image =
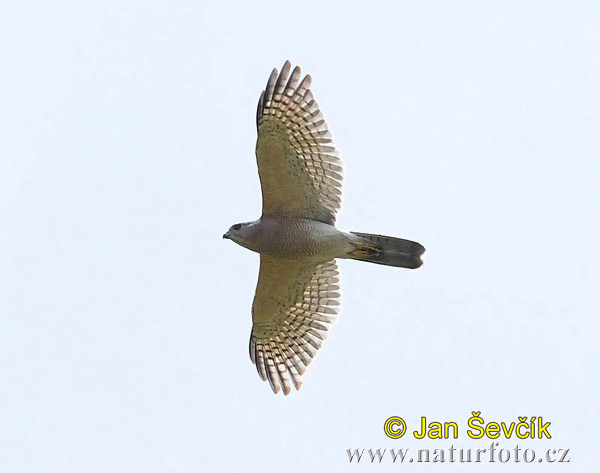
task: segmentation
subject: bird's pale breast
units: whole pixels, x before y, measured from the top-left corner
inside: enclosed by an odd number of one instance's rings
[[[312,220],[288,217],[262,217],[256,237],[256,251],[275,257],[294,259],[306,258],[324,261],[344,255],[353,248],[350,242],[349,235],[328,224]]]

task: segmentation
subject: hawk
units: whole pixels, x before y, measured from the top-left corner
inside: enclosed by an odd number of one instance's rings
[[[341,206],[342,184],[342,163],[326,123],[311,90],[311,76],[307,75],[301,79],[301,70],[286,61],[280,73],[274,68],[258,101],[256,155],[262,191],[262,215],[258,220],[232,225],[223,237],[260,254],[260,269],[252,310],[253,325],[250,340],[250,357],[262,379],[268,381],[275,394],[282,390],[286,396],[290,393],[292,383],[297,390],[301,387],[301,377],[321,346],[331,325],[339,312],[340,282],[336,258],[344,258],[412,269],[420,267],[425,249],[420,243],[393,237],[364,233],[343,231],[335,227],[336,216]]]

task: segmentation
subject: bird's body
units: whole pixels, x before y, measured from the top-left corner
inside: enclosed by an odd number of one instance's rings
[[[300,81],[300,67],[293,68],[287,60],[280,74],[274,69],[260,98],[257,111],[258,135],[256,153],[263,198],[263,210],[261,218],[255,221],[233,225],[224,237],[260,254],[260,271],[252,309],[253,325],[250,341],[250,356],[262,379],[269,382],[275,394],[281,389],[288,395],[292,384],[299,390],[302,375],[320,347],[339,311],[339,272],[335,258],[346,258],[397,267],[416,268],[422,264],[421,256],[425,250],[419,243],[389,236],[343,231],[335,226],[336,215],[341,208],[342,163],[324,119],[310,90],[311,78],[307,75]]]
[[[285,259],[301,259],[314,262],[322,262],[337,258],[342,258],[355,249],[353,242],[358,242],[360,239],[350,233],[339,230],[334,226],[329,224],[304,218],[280,216],[264,216],[248,225],[248,235],[239,244],[253,251],[273,257]]]

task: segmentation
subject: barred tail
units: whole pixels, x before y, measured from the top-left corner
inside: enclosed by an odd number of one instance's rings
[[[362,240],[354,243],[355,249],[348,254],[348,258],[380,264],[384,265],[414,269],[422,265],[421,255],[425,252],[425,248],[419,243],[412,241],[394,237],[364,233],[354,232],[349,232],[361,238]]]

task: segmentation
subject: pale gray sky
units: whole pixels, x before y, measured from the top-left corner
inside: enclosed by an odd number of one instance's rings
[[[343,471],[349,469],[464,471],[466,467],[457,463],[397,465],[386,457],[379,466],[348,465],[346,448],[485,448],[491,441],[468,439],[465,429],[472,410],[479,410],[486,421],[518,421],[518,416],[541,416],[551,423],[552,440],[499,439],[500,447],[571,448],[571,462],[560,471],[591,471],[597,466],[599,283],[599,8],[595,2],[262,2],[37,2],[5,3],[0,20],[0,466],[1,472],[60,472]],[[258,271],[258,256],[220,238],[231,224],[260,216],[260,191],[254,156],[256,102],[272,68],[288,59],[313,76],[313,88],[345,161],[345,198],[339,225],[348,230],[383,233],[417,240],[426,246],[425,264],[418,272],[342,260],[342,315],[305,377],[302,391],[275,397],[249,360],[250,309]],[[402,416],[414,431],[422,414],[431,420],[456,421],[462,427],[459,440],[387,439],[382,424],[391,415]],[[481,471],[511,471],[522,464],[481,463]],[[546,470],[536,460],[527,471]]]

